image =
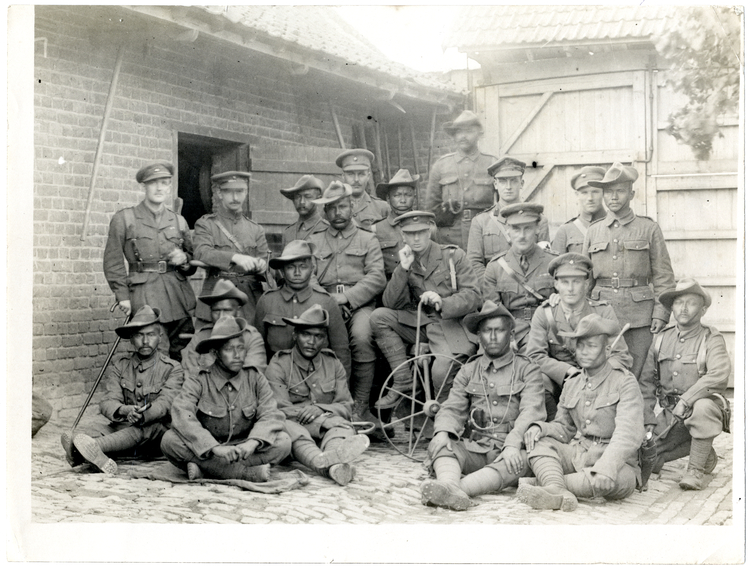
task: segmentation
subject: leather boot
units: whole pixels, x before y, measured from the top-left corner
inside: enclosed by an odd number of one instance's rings
[[[687,490],[702,490],[704,481],[706,466],[712,451],[712,446],[713,438],[703,439],[692,438],[690,452],[690,456],[686,473],[679,482],[681,488]]]
[[[72,468],[82,464],[86,461],[73,444],[72,437],[72,433],[66,432],[61,435],[61,443],[64,449],[66,460]]]
[[[352,362],[352,373],[350,387],[351,393],[355,403],[363,403],[369,406],[370,392],[374,378],[375,362]]]
[[[196,462],[198,467],[205,476],[221,479],[237,479],[254,482],[267,482],[270,478],[270,464],[249,467],[239,463],[228,463],[218,458],[212,457],[206,460]]]
[[[406,393],[412,390],[412,375],[408,364],[405,364],[408,360],[406,352],[406,348],[402,340],[396,336],[395,338],[388,337],[376,339],[377,344],[390,366],[392,371],[398,370],[393,376],[393,382],[390,389],[386,395],[375,402],[374,407],[377,409],[388,409],[394,407],[402,397],[398,392]]]
[[[118,469],[116,463],[105,454],[99,447],[96,440],[82,433],[77,433],[73,438],[73,443],[76,448],[85,459],[91,463],[101,471],[107,474],[114,475]]]

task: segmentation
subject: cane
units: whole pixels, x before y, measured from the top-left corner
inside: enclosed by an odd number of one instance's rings
[[[626,323],[614,340],[611,345],[610,348],[610,358],[613,354],[612,353],[615,346],[623,336],[625,332],[626,332],[631,328],[631,324],[630,323]]]
[[[80,410],[71,430],[75,430],[79,423],[95,392],[118,346],[121,340],[120,336],[118,335],[107,357],[97,378],[94,383],[92,388],[88,396]],[[126,324],[132,319],[133,313],[132,308],[130,313],[127,317],[125,323]],[[111,314],[119,303],[114,303],[110,309]]]

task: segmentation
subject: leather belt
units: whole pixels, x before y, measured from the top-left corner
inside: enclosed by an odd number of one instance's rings
[[[254,273],[245,274],[232,271],[224,271],[218,270],[213,272],[218,276],[224,278],[238,278],[243,277],[256,278]]]
[[[516,318],[520,318],[525,320],[530,321],[534,313],[538,306],[534,306],[532,307],[525,307],[518,309],[509,309],[512,315]]]
[[[341,284],[333,284],[324,286],[324,289],[329,293],[338,293],[340,294],[353,287],[351,285]]]
[[[129,264],[129,269],[134,272],[145,273],[163,273],[172,272],[177,270],[177,266],[171,264],[166,261],[161,261],[157,262],[137,262]]]
[[[600,278],[596,279],[596,285],[599,286],[616,288],[625,287],[632,287],[647,286],[650,282],[650,278],[646,277],[626,278],[612,277],[614,278]]]
[[[605,438],[593,436],[585,435],[581,437],[589,441],[593,444],[595,445],[600,444],[608,444],[611,440],[611,438]]]

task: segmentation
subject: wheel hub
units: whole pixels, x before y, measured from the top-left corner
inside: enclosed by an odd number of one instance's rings
[[[425,402],[423,409],[426,415],[430,417],[434,417],[438,412],[440,408],[440,403],[435,400],[430,400]]]

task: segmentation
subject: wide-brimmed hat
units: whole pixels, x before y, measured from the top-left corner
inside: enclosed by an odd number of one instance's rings
[[[526,223],[538,222],[541,218],[544,208],[542,205],[533,203],[515,203],[501,208],[499,212],[502,217],[506,218],[507,225],[527,224]]]
[[[298,317],[294,318],[282,317],[282,320],[288,324],[295,327],[318,328],[327,328],[329,325],[329,313],[319,304],[315,304],[305,311]]]
[[[707,309],[711,304],[712,300],[710,295],[706,292],[696,280],[691,278],[684,278],[677,282],[675,289],[666,291],[660,294],[658,298],[659,302],[666,308],[670,310],[675,299],[680,296],[686,294],[696,294],[702,297],[704,301],[704,305]]]
[[[297,260],[311,258],[315,251],[316,247],[314,243],[302,240],[293,240],[285,246],[280,257],[270,259],[269,264],[272,269],[281,269],[287,264]]]
[[[372,162],[374,159],[374,154],[366,149],[357,148],[355,149],[346,150],[337,156],[335,161],[336,165],[344,171],[363,170],[370,169]]]
[[[579,322],[574,332],[569,332],[559,331],[560,336],[575,338],[583,338],[600,335],[615,336],[620,332],[621,328],[619,324],[614,320],[604,318],[597,314],[592,313],[582,318]]]
[[[209,337],[197,343],[196,348],[196,352],[202,354],[208,353],[212,349],[219,347],[228,340],[236,337],[241,336],[247,326],[247,321],[242,317],[222,316],[219,320],[214,323]]]
[[[316,204],[323,205],[334,203],[342,199],[352,195],[352,187],[348,184],[338,181],[333,181],[325,190],[321,198],[311,201]]]
[[[395,221],[401,230],[407,232],[414,232],[431,229],[435,224],[435,214],[427,211],[414,210],[403,214],[395,218]]]
[[[407,169],[399,169],[390,181],[386,183],[379,183],[376,187],[376,196],[383,200],[387,200],[388,194],[391,188],[402,186],[408,186],[414,188],[419,180],[421,175],[416,175],[412,176]]]
[[[224,279],[219,279],[214,286],[210,293],[198,296],[198,300],[206,304],[210,305],[219,301],[227,299],[235,299],[239,301],[240,305],[245,305],[248,300],[247,294],[237,288],[231,281]]]
[[[522,176],[524,174],[526,165],[524,162],[509,156],[505,156],[492,164],[487,171],[490,176],[499,178],[516,177]]]
[[[303,175],[296,183],[294,187],[284,189],[280,189],[280,193],[285,197],[291,200],[294,199],[294,194],[310,189],[318,189],[322,193],[325,187],[323,181],[311,175]]]
[[[476,335],[480,323],[486,319],[500,317],[507,317],[513,320],[513,316],[504,305],[486,299],[480,311],[466,315],[463,319],[463,323],[468,331]]]
[[[453,136],[458,129],[465,128],[472,126],[477,126],[483,130],[483,126],[478,116],[473,112],[465,109],[454,121],[443,123],[442,128],[448,135]]]
[[[149,164],[141,168],[136,174],[136,179],[138,183],[146,183],[157,179],[166,178],[171,178],[174,173],[174,167],[171,163],[164,162],[156,163]]]
[[[122,338],[129,338],[138,330],[147,326],[160,322],[160,309],[144,305],[134,315],[129,322],[115,329],[115,332]]]
[[[212,184],[216,186],[219,190],[224,189],[248,189],[251,178],[250,172],[228,171],[219,174],[213,175],[211,179]]]
[[[589,185],[589,181],[601,181],[605,176],[607,172],[605,168],[597,166],[587,166],[575,173],[571,180],[571,186],[575,191],[587,186],[596,186],[594,185]]]
[[[593,269],[593,263],[587,256],[573,252],[569,252],[556,257],[549,263],[548,268],[549,274],[556,278],[569,276],[588,277]]]
[[[599,181],[594,180],[587,182],[591,187],[603,188],[617,184],[626,183],[633,183],[638,179],[639,175],[637,171],[634,167],[624,165],[616,161],[606,172],[603,178]]]

